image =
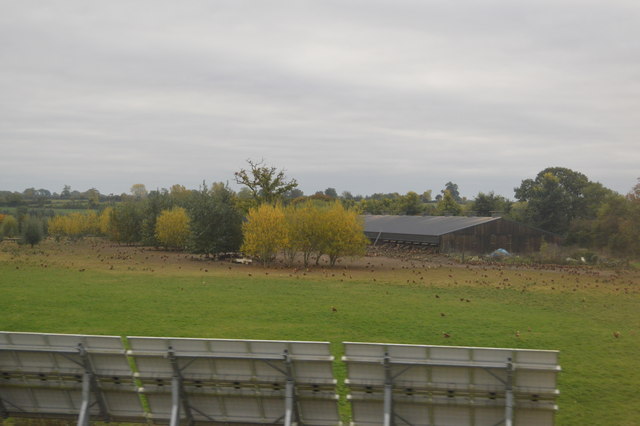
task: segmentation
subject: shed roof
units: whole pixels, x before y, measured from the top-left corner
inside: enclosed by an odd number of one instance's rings
[[[463,229],[474,226],[498,220],[501,219],[496,217],[471,217],[449,216],[404,216],[382,215],[364,215],[365,233],[381,233],[406,234],[421,235],[440,236]]]

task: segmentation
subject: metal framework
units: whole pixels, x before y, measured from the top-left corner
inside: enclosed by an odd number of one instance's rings
[[[340,424],[332,357],[328,342],[314,342],[98,336],[0,332],[0,417],[76,418],[78,426],[88,426],[90,420],[168,424],[172,426],[205,424],[270,424],[323,426]],[[554,351],[345,342],[343,360],[347,368],[347,384],[354,425],[415,426],[439,425],[508,426],[544,426],[553,424],[557,396],[558,352]]]
[[[151,414],[149,420],[167,422],[172,426],[184,423],[190,425],[203,422],[265,424],[263,423],[324,425],[339,424],[339,419],[332,367],[332,358],[327,342],[252,341],[212,339],[187,339],[128,337],[131,348],[127,353],[134,359],[138,370],[135,377],[143,384],[139,390],[147,399]]]
[[[78,425],[87,426],[90,419],[105,421],[138,421],[144,418],[144,412],[136,391],[120,337],[114,336],[95,336],[0,332],[0,414],[4,417],[77,418]]]
[[[552,425],[554,416],[556,391],[557,352],[482,348],[354,343],[346,342],[343,360],[347,363],[348,371],[347,385],[349,389],[354,425],[366,425],[381,424],[385,426],[398,425],[503,425],[511,426],[517,417],[519,425]],[[513,357],[521,361],[515,363]]]

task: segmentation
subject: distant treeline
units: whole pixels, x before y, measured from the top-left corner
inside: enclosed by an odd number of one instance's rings
[[[113,240],[125,243],[139,243],[159,246],[154,225],[162,211],[177,207],[184,208],[192,224],[203,228],[198,232],[203,241],[211,238],[219,243],[197,243],[192,237],[189,244],[193,250],[207,253],[236,248],[241,244],[240,224],[250,210],[263,203],[287,205],[296,205],[309,201],[316,203],[340,203],[343,207],[361,214],[420,215],[461,215],[484,216],[498,215],[564,236],[567,244],[575,244],[586,248],[603,249],[616,255],[640,256],[640,179],[627,195],[622,195],[588,179],[584,174],[566,168],[554,167],[544,169],[534,177],[522,181],[519,187],[514,188],[515,201],[491,192],[479,192],[471,201],[460,196],[458,185],[450,181],[435,197],[432,191],[400,193],[376,193],[368,196],[352,195],[348,190],[339,194],[334,187],[307,196],[298,188],[295,179],[287,180],[283,173],[259,163],[249,162],[250,168],[235,173],[236,181],[244,187],[236,192],[220,182],[209,187],[204,184],[198,189],[188,189],[181,185],[174,185],[170,188],[150,191],[142,184],[133,184],[129,194],[103,195],[95,187],[81,193],[65,186],[59,194],[45,189],[28,188],[22,192],[0,191],[0,214],[15,216],[19,230],[27,217],[36,217],[46,222],[54,216],[70,213],[72,209],[93,210],[98,217],[107,209],[124,228],[111,236]],[[206,234],[211,227],[233,229],[227,236]],[[209,211],[218,211],[219,217],[215,220],[207,216]],[[209,244],[217,247],[203,248]],[[234,244],[223,243],[226,239]]]

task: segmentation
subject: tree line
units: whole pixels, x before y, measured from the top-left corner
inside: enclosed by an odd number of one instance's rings
[[[283,223],[291,223],[291,217],[306,215],[311,207],[325,214],[337,205],[351,214],[438,215],[461,215],[490,216],[494,214],[564,236],[568,244],[576,244],[586,248],[604,249],[621,256],[640,256],[640,180],[627,195],[622,195],[588,179],[584,174],[562,167],[548,167],[532,178],[525,179],[514,189],[515,201],[491,192],[478,194],[471,201],[460,196],[458,185],[449,181],[436,197],[432,197],[432,191],[400,193],[376,193],[365,197],[345,191],[339,195],[334,187],[306,196],[297,187],[297,181],[286,177],[282,170],[249,160],[248,167],[234,174],[235,181],[243,187],[237,193],[221,182],[190,191],[180,184],[167,189],[147,191],[143,184],[132,185],[130,193],[107,199],[94,189],[87,191],[96,201],[93,209],[61,216],[46,210],[29,211],[24,205],[16,207],[13,216],[0,209],[0,234],[9,237],[22,234],[28,218],[33,222],[40,217],[44,234],[48,232],[55,237],[79,238],[85,235],[103,235],[122,244],[141,244],[185,249],[197,253],[210,254],[238,250],[245,240],[245,250],[253,250],[246,235],[252,220],[258,221],[258,207],[266,205],[276,209],[270,213],[287,218]],[[58,198],[79,201],[80,193],[66,186]],[[46,197],[47,191],[26,189],[23,198]],[[0,191],[0,205],[7,202],[7,191]],[[293,250],[287,244],[280,242],[279,251]],[[291,231],[283,231],[291,241],[295,240]],[[252,252],[256,257],[270,257]]]

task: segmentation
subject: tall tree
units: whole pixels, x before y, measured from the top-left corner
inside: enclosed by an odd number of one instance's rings
[[[450,181],[445,184],[445,187],[441,192],[444,197],[446,191],[448,191],[452,197],[453,197],[454,201],[458,203],[462,201],[461,197],[460,197],[458,185]]]
[[[577,218],[587,218],[595,216],[600,204],[604,201],[603,196],[611,192],[598,183],[590,182],[585,175],[567,168],[557,167],[550,167],[539,172],[535,179],[524,179],[519,187],[514,189],[516,198],[522,202],[527,202],[524,214],[525,220],[530,224],[552,232],[564,234],[568,231],[570,222]]]
[[[264,161],[255,162],[250,159],[246,161],[249,165],[249,170],[243,169],[234,173],[236,183],[246,186],[251,192],[255,200],[258,204],[265,203],[273,204],[282,198],[285,194],[298,186],[295,179],[288,180],[285,175],[283,170],[278,171],[275,167],[264,165]]]
[[[44,228],[43,223],[40,219],[33,217],[27,217],[27,218],[23,226],[23,241],[28,244],[33,248],[35,244],[38,244],[44,237]]]
[[[135,201],[129,200],[116,205],[111,212],[109,228],[110,234],[110,238],[114,241],[121,243],[131,244],[140,242],[142,238],[142,225],[144,217],[141,204]]]
[[[338,195],[336,189],[331,187],[327,187],[329,188],[325,189],[324,194],[329,197],[336,199],[338,198]]]
[[[210,190],[204,182],[198,191],[192,191],[190,199],[187,206],[187,210],[191,219],[191,238],[188,246],[193,252],[209,255],[219,253],[238,251],[242,242],[242,215],[237,207],[237,199],[234,193],[225,185],[221,183],[214,183]]]
[[[69,185],[64,185],[63,189],[60,195],[61,198],[64,199],[69,199],[71,194],[71,186]]]
[[[144,184],[135,184],[131,187],[130,191],[134,198],[139,199],[147,198],[148,192]]]
[[[88,201],[88,207],[91,208],[95,208],[99,205],[100,197],[100,193],[97,189],[93,188],[91,188],[84,193],[86,194],[84,194]]]
[[[457,216],[462,213],[462,208],[455,200],[452,194],[446,189],[442,198],[437,202],[436,210],[439,215],[448,215]]]
[[[157,191],[155,190],[148,193],[145,198],[138,201],[142,210],[142,217],[143,215],[141,234],[143,244],[151,246],[158,246],[156,223],[158,218],[163,211],[171,209],[174,205],[174,200],[167,191]]]
[[[568,229],[569,223],[572,218],[571,209],[572,204],[570,195],[560,182],[560,179],[550,172],[541,176],[531,190],[531,195],[527,201],[527,206],[525,212],[525,218],[527,222],[550,232],[561,234],[565,233]]]

